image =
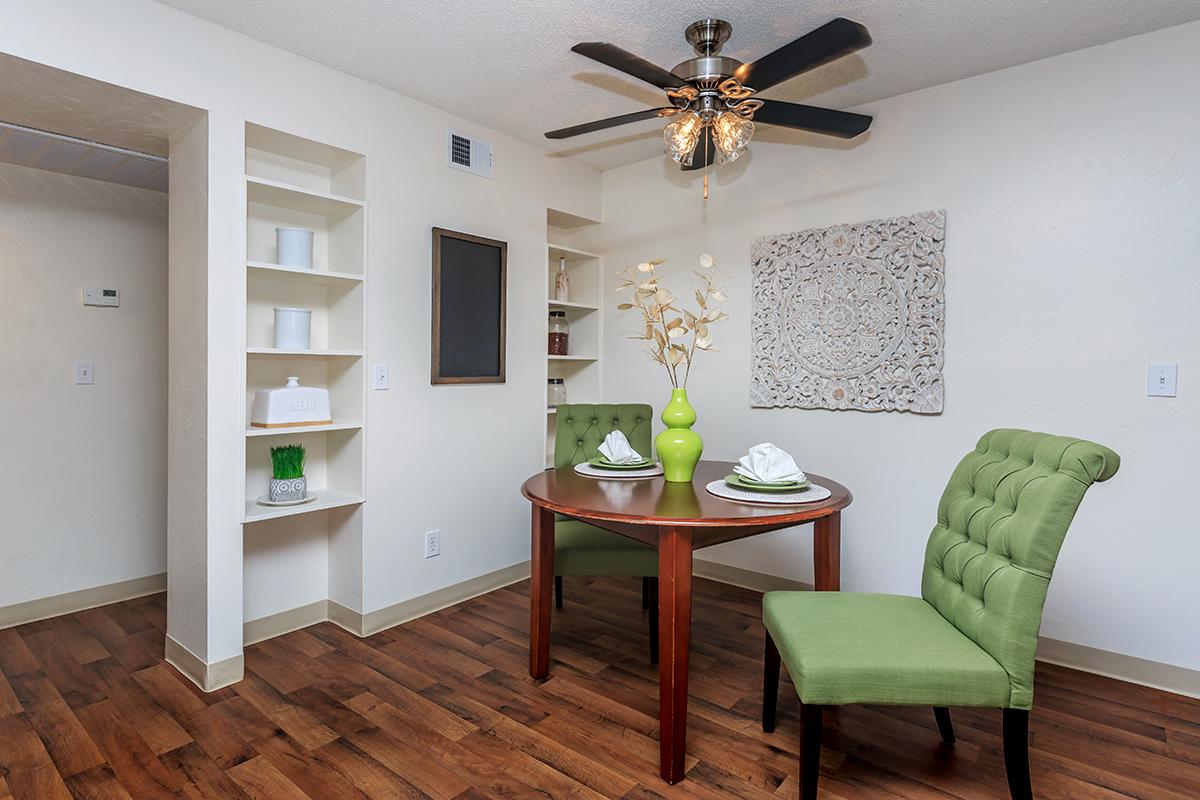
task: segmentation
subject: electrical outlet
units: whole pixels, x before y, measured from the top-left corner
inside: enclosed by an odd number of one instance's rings
[[[436,529],[425,532],[424,537],[424,557],[428,559],[440,555],[441,534],[439,529]]]
[[[94,361],[76,361],[74,364],[74,383],[77,385],[94,385]]]
[[[373,379],[373,386],[374,390],[389,390],[389,369],[387,364],[375,364],[372,371]]]

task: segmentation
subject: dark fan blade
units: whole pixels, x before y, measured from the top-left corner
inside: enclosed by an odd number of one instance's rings
[[[753,63],[744,64],[735,71],[734,75],[742,84],[759,92],[802,73],[866,47],[873,41],[864,25],[842,18],[837,18],[832,21],[759,59]]]
[[[686,82],[664,69],[613,44],[596,42],[587,42],[574,45],[571,50],[663,89],[682,87]]]
[[[753,122],[800,129],[816,133],[850,139],[866,131],[872,123],[873,117],[854,113],[771,100],[762,100],[763,104],[753,115]]]
[[[635,112],[551,131],[544,134],[547,139],[562,139],[647,119],[670,116],[678,112],[678,109],[671,107],[665,107]]]
[[[682,171],[689,171],[703,169],[713,162],[715,155],[715,142],[713,141],[711,128],[706,126],[694,152],[692,164],[682,166]]]

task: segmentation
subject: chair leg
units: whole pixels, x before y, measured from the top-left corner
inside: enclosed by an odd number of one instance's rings
[[[1029,711],[1005,708],[1003,712],[1003,747],[1005,764],[1010,793],[1012,800],[1033,800],[1029,767],[1028,744],[1028,731]]]
[[[768,733],[773,732],[775,728],[779,677],[780,671],[780,654],[769,632],[766,632],[765,637],[764,672],[763,683],[762,730]]]
[[[563,607],[563,576],[555,576],[554,581],[555,603],[555,608],[561,610]]]
[[[650,583],[651,578],[645,575],[642,579],[642,610],[650,610]]]
[[[658,580],[657,576],[650,578],[644,578],[644,593],[649,592],[652,599],[648,600],[648,608],[650,659],[651,665],[657,665],[659,661],[659,631]]]
[[[934,707],[933,709],[938,728],[943,742],[951,745],[955,744],[956,738],[953,730],[950,713],[948,707]]]
[[[816,800],[818,787],[823,710],[823,706],[802,704],[802,741],[801,745],[800,794],[801,800]]]

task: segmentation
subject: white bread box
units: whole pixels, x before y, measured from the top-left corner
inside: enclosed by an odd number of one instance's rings
[[[287,386],[256,391],[251,413],[251,425],[255,427],[276,428],[331,424],[332,420],[328,389],[300,386],[298,377],[287,377]]]

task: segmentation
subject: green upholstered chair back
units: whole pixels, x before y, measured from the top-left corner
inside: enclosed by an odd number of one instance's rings
[[[556,468],[582,463],[597,455],[597,449],[607,435],[614,430],[621,430],[635,450],[644,456],[651,456],[652,407],[645,404],[566,404],[557,406],[554,463]]]
[[[1089,485],[1115,475],[1120,463],[1118,455],[1106,447],[1083,440],[1013,429],[1000,429],[985,434],[954,471],[939,503],[937,521],[927,544],[921,593],[947,620],[987,652],[1008,672],[1011,686],[1011,707],[1028,709],[1032,704],[1034,660],[1046,592],[1065,534]]]

